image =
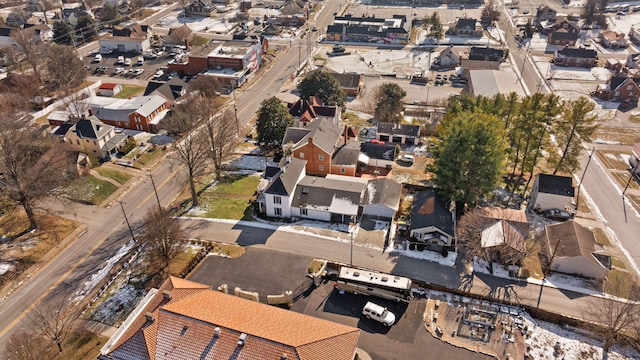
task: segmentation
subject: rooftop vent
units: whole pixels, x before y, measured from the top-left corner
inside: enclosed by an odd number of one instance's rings
[[[171,300],[172,298],[170,291],[166,290],[165,289],[162,293],[164,299],[167,300]]]
[[[239,338],[238,342],[238,346],[243,346],[246,340],[247,336],[247,334],[246,333],[242,333]]]
[[[282,354],[280,359],[282,360],[286,360],[287,358],[287,354],[283,354],[285,353]]]
[[[219,327],[216,327],[214,330],[214,337],[219,337],[221,330]]]

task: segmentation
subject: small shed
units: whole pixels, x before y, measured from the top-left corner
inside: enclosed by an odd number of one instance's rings
[[[98,95],[111,97],[117,95],[122,89],[122,88],[120,84],[112,83],[102,83],[98,89],[99,93],[100,94]]]

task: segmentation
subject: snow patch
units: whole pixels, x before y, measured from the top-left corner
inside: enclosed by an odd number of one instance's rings
[[[441,253],[433,251],[428,250],[420,251],[404,249],[395,249],[390,252],[396,254],[408,257],[437,263],[441,265],[452,267],[454,266],[458,253],[449,250],[447,257],[443,257]]]

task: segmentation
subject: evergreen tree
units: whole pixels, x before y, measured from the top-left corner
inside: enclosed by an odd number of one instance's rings
[[[406,95],[406,93],[400,86],[395,83],[383,83],[376,91],[377,102],[374,115],[379,121],[396,123],[400,123],[403,117],[401,113],[404,108],[402,100]]]
[[[58,44],[71,45],[75,45],[75,39],[73,38],[75,35],[75,31],[71,25],[64,21],[56,21],[53,26],[53,40]]]
[[[599,125],[595,123],[597,117],[589,112],[594,111],[595,105],[592,101],[582,95],[578,100],[566,101],[563,103],[562,112],[560,116],[553,126],[552,131],[555,136],[556,144],[559,148],[559,154],[553,151],[550,161],[555,167],[553,174],[560,172],[573,173],[578,167],[578,156],[582,147],[582,141],[590,141],[591,136],[597,129]]]
[[[272,97],[263,101],[257,113],[256,127],[257,133],[257,140],[260,145],[264,145],[268,147],[281,145],[285,133],[287,128],[288,127],[293,125],[293,118],[290,114],[286,106],[276,97]]]
[[[309,99],[310,96],[316,96],[320,98],[324,105],[332,105],[343,106],[345,102],[346,98],[337,79],[330,74],[319,70],[315,70],[306,75],[304,79],[299,83],[297,88],[300,92],[300,96],[304,99]]]
[[[96,33],[95,20],[88,16],[80,16],[77,21],[76,28],[76,34],[80,36],[83,42],[89,42],[98,34]]]
[[[475,206],[479,197],[495,187],[498,183],[505,158],[505,144],[503,140],[503,125],[498,116],[485,113],[481,111],[461,112],[443,125],[440,145],[434,151],[434,162],[427,168],[435,174],[434,183],[442,189],[443,193],[455,202],[458,216],[463,214],[465,204],[471,207]]]

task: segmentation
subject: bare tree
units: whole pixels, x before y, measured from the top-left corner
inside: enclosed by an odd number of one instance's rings
[[[65,174],[68,164],[68,152],[65,144],[45,135],[37,128],[27,126],[24,122],[17,119],[17,112],[6,111],[0,111],[0,159],[0,193],[8,197],[16,204],[24,209],[30,224],[30,230],[39,227],[35,212],[37,201],[50,194],[52,190],[64,182]]]
[[[223,163],[233,152],[239,143],[236,130],[237,126],[234,114],[229,109],[223,113],[216,115],[202,117],[203,121],[203,129],[208,140],[209,145],[208,149],[210,158],[214,167],[216,178],[220,178]],[[217,106],[209,110],[217,112]],[[206,105],[200,108],[206,110]]]
[[[219,82],[215,78],[208,76],[199,76],[193,81],[189,82],[189,91],[196,92],[203,96],[212,100],[218,96],[221,88]]]
[[[42,55],[44,47],[40,38],[35,35],[33,27],[21,30],[17,29],[11,32],[11,38],[14,42],[14,47],[21,56],[31,67],[39,82],[41,81],[41,77],[38,66],[42,59]]]
[[[198,206],[198,196],[195,185],[196,179],[208,173],[209,151],[209,144],[206,135],[196,129],[187,135],[177,143],[174,158],[187,168],[187,173],[192,201],[192,206]]]
[[[145,245],[145,250],[149,256],[151,264],[158,264],[158,272],[163,275],[173,259],[182,251],[184,242],[187,240],[187,235],[177,219],[173,217],[169,211],[159,207],[153,207],[145,217],[138,240]]]
[[[46,345],[44,340],[41,336],[22,330],[20,330],[11,335],[2,354],[2,358],[8,360],[36,360],[49,359],[53,357],[49,353],[50,347]]]
[[[630,285],[621,277],[613,276],[607,280],[608,292],[613,293],[622,294],[626,293],[628,300],[621,299],[615,300],[608,297],[591,297],[588,312],[592,319],[601,325],[595,329],[603,343],[603,351],[607,353],[611,346],[621,342],[628,336],[634,336],[632,329],[636,328],[640,323],[640,305],[637,303],[640,299],[640,287],[636,281]]]
[[[77,314],[74,306],[70,305],[68,301],[63,297],[59,297],[55,299],[46,300],[35,305],[34,309],[30,312],[28,316],[31,327],[35,329],[36,333],[54,342],[57,347],[59,352],[63,351],[62,345],[64,341],[73,329],[77,318]]]
[[[53,85],[56,90],[62,90],[66,96],[69,94],[86,80],[86,70],[82,62],[75,53],[72,47],[63,45],[49,44],[46,53],[45,65],[47,72],[49,82]]]
[[[192,31],[185,25],[169,29],[169,33],[165,41],[170,44],[174,44],[181,45],[185,43],[185,40],[190,39],[192,35]]]

